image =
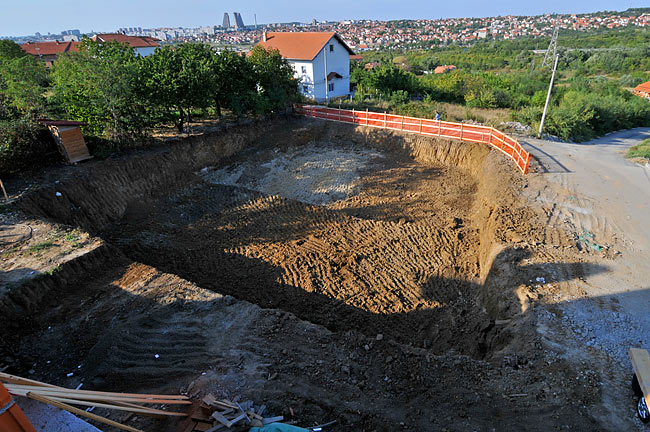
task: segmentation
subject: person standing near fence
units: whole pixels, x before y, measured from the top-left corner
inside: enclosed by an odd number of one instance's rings
[[[435,113],[435,119],[436,121],[440,121],[440,117],[441,117],[439,112],[437,110]]]

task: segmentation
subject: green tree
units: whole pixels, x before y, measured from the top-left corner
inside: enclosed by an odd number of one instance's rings
[[[215,52],[206,44],[188,43],[175,47],[169,45],[156,49],[154,54],[144,58],[140,66],[141,78],[143,82],[142,89],[146,98],[156,113],[157,119],[165,121],[173,121],[181,133],[187,121],[191,121],[192,109],[204,109],[212,105],[218,92],[217,81],[215,74]]]
[[[258,44],[251,52],[248,58],[252,65],[254,70],[259,92],[259,102],[256,110],[261,113],[283,109],[290,103],[296,100],[298,96],[297,85],[297,81],[294,77],[294,71],[290,64],[280,55],[279,50],[267,50]]]
[[[112,42],[99,44],[89,39],[84,39],[80,51],[61,55],[55,65],[52,75],[54,95],[53,99],[59,109],[72,119],[89,123],[88,130],[95,134],[117,141],[121,141],[142,135],[148,123],[143,100],[138,97],[138,87],[140,83],[138,71],[138,58],[128,45]]]
[[[0,42],[0,64],[8,60],[13,60],[17,58],[24,57],[28,55],[21,47],[12,40],[2,39]]]
[[[389,66],[381,66],[374,69],[370,75],[362,84],[370,89],[374,89],[383,94],[392,94],[393,92],[401,90],[410,93],[414,93],[418,91],[418,84],[415,75],[411,73],[391,65]]]
[[[253,65],[243,56],[238,53],[228,50],[217,55],[213,64],[213,70],[215,82],[215,89],[214,102],[219,116],[222,116],[221,109],[223,107],[232,110],[235,114],[240,115],[245,113],[252,109],[255,105],[257,96],[257,82]]]
[[[44,94],[48,85],[48,79],[44,63],[31,56],[20,56],[0,63],[0,99],[4,109],[0,109],[0,117],[10,118],[24,115],[34,117],[44,114],[46,110],[46,102]]]

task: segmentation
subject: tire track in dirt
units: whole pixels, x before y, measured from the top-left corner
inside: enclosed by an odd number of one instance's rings
[[[331,208],[311,205],[276,196],[271,196],[234,186],[204,184],[165,199],[141,205],[105,234],[132,258],[193,281],[202,286],[268,307],[281,307],[303,318],[335,330],[358,329],[368,334],[386,334],[398,340],[436,347],[442,352],[452,346],[476,355],[475,328],[485,317],[476,304],[477,294],[473,286],[479,273],[476,256],[479,245],[477,229],[462,222],[468,219],[470,208],[456,207],[462,194],[462,203],[471,202],[473,182],[458,170],[440,168],[435,172],[444,174],[430,179],[431,171],[411,162],[390,169],[405,186],[397,190],[390,182],[378,180],[384,172],[380,170],[364,179],[363,196],[364,206],[360,207],[357,197],[338,202]],[[466,323],[463,328],[426,332],[427,328],[438,328],[440,323],[454,320]],[[410,210],[403,204],[404,188],[408,189]],[[463,333],[463,342],[457,342],[458,334]]]

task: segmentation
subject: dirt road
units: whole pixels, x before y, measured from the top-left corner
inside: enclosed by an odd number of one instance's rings
[[[549,225],[567,228],[574,233],[590,262],[603,264],[607,271],[589,274],[582,280],[573,281],[576,298],[561,300],[556,318],[561,316],[563,325],[577,342],[575,349],[584,350],[607,371],[604,382],[604,405],[612,427],[616,427],[618,419],[614,412],[630,402],[628,381],[632,368],[626,353],[630,346],[650,347],[649,335],[650,323],[650,169],[624,158],[625,150],[650,136],[650,129],[639,129],[614,133],[586,143],[577,144],[528,139],[526,146],[539,161],[538,173],[531,176],[530,198],[539,203],[546,209]]]

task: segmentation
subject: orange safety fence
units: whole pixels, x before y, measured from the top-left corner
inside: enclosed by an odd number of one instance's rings
[[[295,105],[295,112],[301,115],[328,120],[407,132],[416,133],[422,135],[449,138],[463,141],[487,144],[497,149],[513,160],[523,174],[528,174],[530,153],[524,150],[520,143],[515,139],[491,127],[411,117],[367,111],[346,110],[312,105]]]

